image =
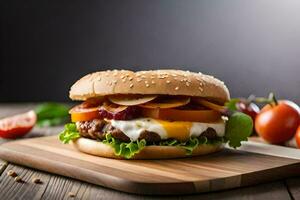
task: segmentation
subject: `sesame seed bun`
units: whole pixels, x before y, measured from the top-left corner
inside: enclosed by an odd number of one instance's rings
[[[153,145],[144,147],[140,152],[134,155],[131,159],[164,159],[179,158],[190,157],[194,156],[205,155],[219,151],[223,148],[224,144],[216,144],[212,145],[210,144],[208,145],[200,145],[193,151],[191,155],[187,155],[185,150],[181,148],[177,147],[167,146],[159,146]],[[110,158],[121,159],[125,159],[121,157],[114,154],[114,150],[112,147],[99,141],[81,137],[77,139],[73,140],[73,146],[78,150],[85,153],[97,156]]]
[[[72,100],[85,100],[94,97],[101,97],[109,95],[124,94],[148,94],[171,95],[180,95],[213,99],[220,102],[225,102],[230,98],[228,89],[223,82],[211,76],[199,73],[177,70],[164,70],[142,71],[135,72],[126,70],[115,70],[111,71],[102,71],[89,74],[77,81],[71,88],[69,95]]]

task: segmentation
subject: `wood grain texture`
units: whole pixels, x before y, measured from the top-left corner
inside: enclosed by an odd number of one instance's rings
[[[0,159],[0,175],[1,175],[7,166],[9,164],[5,161]]]
[[[290,178],[285,181],[287,188],[291,196],[295,199],[300,199],[300,178],[298,177],[294,177],[296,178]]]
[[[238,151],[226,150],[215,154],[199,157],[183,159],[163,160],[119,160],[97,157],[81,153],[77,151],[70,145],[64,145],[59,142],[56,135],[51,137],[47,137],[23,140],[4,144],[0,146],[0,157],[9,161],[46,171],[66,176],[115,189],[132,193],[145,194],[185,194],[212,191],[227,189],[254,184],[286,177],[291,175],[300,174],[299,167],[299,160],[264,155]]]
[[[95,185],[56,175],[53,175],[33,169],[25,168],[16,165],[10,164],[0,178],[0,195],[1,199],[8,199],[12,200],[17,199],[26,199],[30,200],[41,199],[49,200],[62,199],[95,199],[104,200],[108,199],[113,200],[124,199],[133,200],[137,199],[148,200],[154,200],[158,199],[171,200],[187,199],[190,200],[219,199],[248,200],[255,199],[259,200],[272,199],[290,199],[289,194],[284,185],[283,182],[275,182],[266,184],[262,184],[250,187],[241,188],[237,190],[229,190],[212,193],[208,193],[197,195],[173,196],[144,196],[124,193],[117,191],[101,187]],[[15,182],[13,178],[6,175],[8,170],[13,170],[25,181],[22,183]],[[32,178],[40,178],[42,182],[41,184],[36,184],[32,183]],[[75,197],[70,198],[69,193],[75,194]]]

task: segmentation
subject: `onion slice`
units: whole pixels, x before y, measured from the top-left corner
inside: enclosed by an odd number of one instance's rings
[[[157,99],[157,100],[153,102],[149,102],[138,106],[145,108],[149,108],[153,109],[158,108],[164,109],[169,108],[173,108],[186,105],[187,104],[190,102],[190,97],[174,96],[170,97],[172,98],[167,98]]]
[[[199,98],[195,98],[194,100],[193,98],[193,101],[199,104],[211,109],[222,113],[225,112],[225,106],[222,106],[211,102],[204,99]]]
[[[104,102],[102,106],[99,108],[100,110],[103,109],[107,111],[112,113],[116,113],[121,112],[127,109],[129,107],[127,106],[119,105],[110,103],[108,102]]]
[[[112,102],[112,103],[125,106],[131,106],[143,104],[153,100],[158,97],[156,96],[158,95],[114,95],[107,98]]]

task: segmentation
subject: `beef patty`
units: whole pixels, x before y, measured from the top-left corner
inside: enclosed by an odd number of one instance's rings
[[[93,119],[95,120],[88,121],[84,121],[76,122],[76,125],[77,129],[82,137],[85,137],[93,139],[101,140],[105,139],[105,134],[109,133],[115,138],[121,141],[128,142],[130,142],[130,138],[124,134],[121,130],[113,127],[110,122],[98,119]],[[139,140],[144,139],[148,142],[157,142],[161,141],[161,138],[157,133],[144,130],[140,135]],[[209,139],[214,139],[218,137],[215,130],[213,128],[209,128],[201,134],[201,136],[205,136]]]

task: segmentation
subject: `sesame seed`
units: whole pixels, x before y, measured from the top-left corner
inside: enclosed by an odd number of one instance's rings
[[[117,82],[117,80],[115,80],[112,82],[116,84]]]
[[[8,176],[15,177],[17,176],[17,173],[15,171],[11,170],[10,169],[7,173]]]
[[[153,81],[151,81],[151,84],[155,84],[155,82]]]
[[[132,81],[134,79],[131,77],[130,76],[129,81]]]
[[[199,87],[197,88],[201,91],[203,91],[203,88]]]
[[[138,78],[137,81],[138,82],[142,81],[142,80]]]
[[[41,179],[37,178],[33,178],[32,181],[33,183],[37,184],[41,184],[42,183]]]
[[[73,192],[69,192],[68,195],[70,197],[75,197],[76,196]]]
[[[130,88],[134,87],[133,86],[133,84],[130,84]]]
[[[170,82],[170,80],[167,80],[166,83],[169,84]]]
[[[178,90],[179,88],[180,87],[176,87],[175,90]]]
[[[19,176],[17,176],[14,178],[15,182],[20,182],[18,183],[23,182],[22,178]]]
[[[188,82],[186,82],[186,86],[189,86],[191,84]]]
[[[174,77],[178,76],[176,74],[172,74],[173,78]]]
[[[146,83],[146,87],[149,87],[151,85],[147,84]]]
[[[121,75],[121,79],[125,78],[125,76],[123,75]]]
[[[148,81],[145,81],[145,84],[148,84]]]
[[[125,82],[126,80],[127,79],[123,79],[122,82]]]

